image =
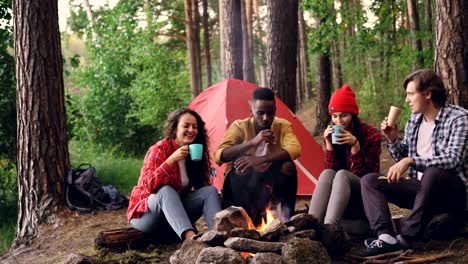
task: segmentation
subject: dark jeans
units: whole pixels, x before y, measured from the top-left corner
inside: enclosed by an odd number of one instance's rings
[[[259,225],[267,207],[272,204],[276,204],[281,203],[281,212],[283,220],[289,220],[290,216],[294,213],[295,207],[297,188],[297,172],[294,163],[290,160],[273,162],[269,170],[263,173],[256,172],[251,169],[246,173],[240,175],[233,169],[226,175],[223,186],[223,201],[225,206],[240,206],[244,208],[251,218],[255,225]],[[286,175],[281,172],[282,165],[288,162],[293,170],[291,175]]]
[[[451,174],[444,170],[438,168],[430,167],[425,170],[421,181],[414,179],[406,180],[402,180],[398,183],[389,184],[386,180],[377,179],[380,175],[376,173],[367,174],[361,180],[361,189],[364,207],[368,219],[372,230],[375,231],[377,236],[384,233],[392,235],[396,235],[392,225],[388,201],[396,205],[403,208],[411,209],[411,213],[405,221],[401,223],[401,235],[410,242],[419,236],[424,228],[430,221],[435,214],[446,213],[452,214],[455,219],[462,219],[465,212],[466,202],[465,185],[459,177]]]

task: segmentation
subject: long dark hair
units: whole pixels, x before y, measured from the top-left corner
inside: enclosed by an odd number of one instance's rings
[[[351,132],[356,138],[361,144],[362,142],[363,137],[362,128],[362,124],[358,116],[354,114],[352,114],[352,119],[349,128]],[[349,150],[349,145],[334,145],[334,151],[336,152],[337,156],[340,161],[340,167],[344,168],[347,167],[346,157],[347,153]],[[333,126],[333,122],[331,122],[332,124]]]
[[[211,168],[209,150],[209,144],[207,132],[205,127],[205,123],[202,119],[200,115],[196,112],[188,108],[181,108],[169,114],[168,118],[165,125],[165,136],[175,139],[176,135],[177,126],[182,115],[187,114],[194,116],[197,122],[197,129],[198,133],[193,143],[203,144],[203,155],[201,161],[192,161],[189,155],[186,159],[186,167],[188,174],[189,179],[191,184],[197,189],[210,184],[212,179],[210,178],[211,172]]]

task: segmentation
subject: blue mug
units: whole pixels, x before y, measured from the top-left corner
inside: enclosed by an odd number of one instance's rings
[[[340,144],[338,143],[339,137],[337,135],[337,134],[341,134],[343,132],[344,128],[344,126],[340,125],[333,125],[332,130],[333,128],[332,137],[332,144]]]

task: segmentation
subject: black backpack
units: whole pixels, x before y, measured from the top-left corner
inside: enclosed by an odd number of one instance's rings
[[[76,168],[72,168],[67,175],[65,196],[66,204],[70,209],[85,213],[95,213],[95,209],[112,210],[116,210],[128,205],[128,199],[119,192],[117,188],[111,185],[102,185],[97,178],[96,173],[96,169],[89,164],[81,164]]]

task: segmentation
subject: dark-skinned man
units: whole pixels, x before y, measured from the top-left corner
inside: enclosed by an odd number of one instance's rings
[[[293,162],[301,153],[301,147],[299,141],[292,131],[290,122],[284,119],[275,117],[276,111],[275,95],[270,88],[257,88],[253,93],[252,98],[249,102],[252,116],[246,119],[234,121],[225,134],[214,155],[216,164],[228,163],[225,174],[225,178],[223,186],[223,199],[226,206],[234,205],[243,207],[252,219],[255,225],[260,224],[266,208],[275,208],[279,203],[281,207],[281,220],[287,221],[294,212],[297,188],[297,171]]]

